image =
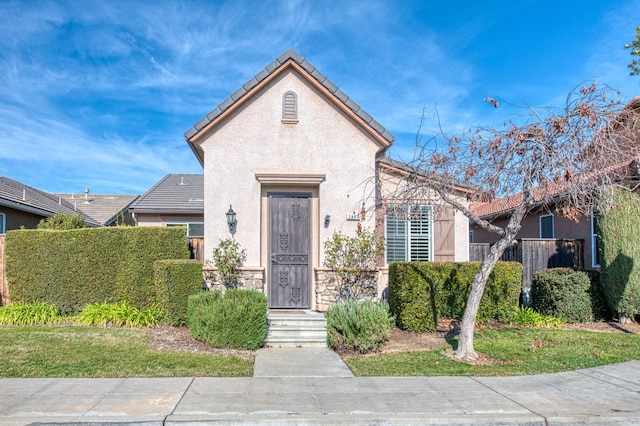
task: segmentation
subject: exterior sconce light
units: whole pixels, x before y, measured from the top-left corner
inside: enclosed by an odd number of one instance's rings
[[[330,223],[331,216],[328,214],[327,214],[324,219],[324,227],[327,228],[328,228],[328,227]]]
[[[231,205],[229,209],[226,213],[226,219],[229,229],[229,230],[232,234],[235,233],[236,224],[237,224],[236,214]]]

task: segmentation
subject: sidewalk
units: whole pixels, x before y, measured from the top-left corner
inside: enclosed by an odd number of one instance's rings
[[[601,425],[640,425],[640,361],[554,374],[512,377],[349,377],[324,376],[330,372],[343,372],[341,360],[328,351],[313,360],[314,368],[293,374],[296,363],[290,363],[289,376],[240,378],[147,378],[105,379],[0,379],[0,425],[57,424],[101,424],[191,425],[212,423],[241,425],[248,424],[321,424],[352,424],[503,425],[557,425],[578,424]],[[310,356],[309,352],[294,348],[260,350],[256,360],[256,376],[269,373],[259,371],[278,361]],[[299,365],[308,365],[308,359]]]

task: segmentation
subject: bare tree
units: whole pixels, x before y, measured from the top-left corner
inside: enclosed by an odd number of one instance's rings
[[[552,203],[564,216],[576,219],[581,215],[590,215],[593,207],[606,209],[611,187],[625,180],[630,164],[638,155],[636,107],[633,103],[625,107],[615,97],[615,91],[594,84],[574,89],[568,96],[564,107],[539,109],[527,107],[521,123],[507,122],[503,129],[479,128],[460,136],[448,136],[444,132],[425,142],[418,140],[415,157],[410,164],[412,171],[408,185],[400,186],[396,199],[412,200],[422,198],[421,194],[436,192],[442,200],[464,214],[472,224],[498,235],[499,239],[491,248],[474,279],[462,321],[459,341],[455,356],[459,360],[471,361],[479,358],[474,349],[473,333],[479,305],[489,276],[505,249],[512,244],[526,215],[534,208],[548,208]],[[474,214],[469,208],[469,202],[495,202],[498,198],[509,203],[509,219],[504,227],[498,226]],[[456,195],[461,183],[475,187],[476,191],[465,200]],[[499,101],[489,97],[488,102],[494,107],[499,108]]]

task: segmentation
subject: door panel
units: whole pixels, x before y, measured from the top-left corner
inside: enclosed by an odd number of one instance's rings
[[[270,263],[269,304],[270,308],[310,308],[310,199],[309,195],[284,194],[286,195],[269,195],[269,235]]]

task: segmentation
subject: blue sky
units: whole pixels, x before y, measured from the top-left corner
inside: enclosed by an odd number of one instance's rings
[[[507,108],[493,109],[482,100],[491,95],[509,103],[560,107],[570,89],[586,81],[598,81],[620,90],[625,101],[640,94],[640,77],[628,76],[629,52],[622,47],[635,37],[635,27],[640,24],[640,3],[636,0],[442,1],[339,0],[331,1],[174,1],[86,0],[64,1],[0,1],[0,174],[50,192],[80,192],[89,187],[92,193],[142,193],[167,173],[199,173],[203,171],[183,138],[184,132],[289,47],[296,50],[397,137],[391,156],[410,161],[423,110],[428,118],[422,130],[427,135],[437,132],[434,114],[436,107],[443,129],[451,135],[475,126],[498,126],[514,112]]]

